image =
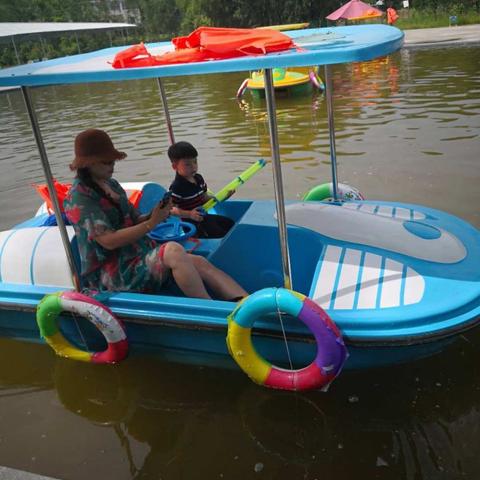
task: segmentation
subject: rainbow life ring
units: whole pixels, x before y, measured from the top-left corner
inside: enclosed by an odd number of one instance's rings
[[[41,335],[59,356],[86,362],[99,363],[118,363],[128,355],[128,343],[123,325],[108,308],[96,300],[80,293],[67,291],[46,295],[38,305],[36,317]],[[84,317],[100,330],[108,344],[106,351],[92,353],[79,349],[71,344],[63,335],[58,327],[57,318],[64,311],[73,313]]]
[[[243,300],[227,318],[228,324],[227,345],[230,353],[243,371],[255,382],[268,387],[295,391],[322,388],[327,387],[340,372],[347,358],[348,354],[339,330],[324,310],[309,298],[299,293],[283,288],[267,288],[254,293]],[[304,368],[296,370],[289,370],[276,367],[258,355],[253,346],[251,339],[251,330],[256,320],[262,316],[279,311],[287,313],[299,319],[310,329],[314,336],[317,344],[317,355],[311,364]]]

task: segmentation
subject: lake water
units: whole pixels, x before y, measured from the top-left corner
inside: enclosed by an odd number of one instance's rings
[[[176,364],[160,358],[134,355],[116,367],[87,365],[56,358],[49,347],[0,339],[0,464],[59,478],[176,479],[324,479],[328,478],[431,479],[479,478],[480,468],[476,447],[480,441],[480,380],[475,367],[480,364],[480,336],[475,333],[461,338],[440,355],[408,365],[374,371],[342,373],[327,393],[298,394],[270,391],[254,385],[239,371]],[[339,181],[358,187],[368,199],[395,200],[421,204],[448,211],[480,227],[480,47],[402,51],[386,59],[333,68]],[[122,181],[156,181],[168,186],[173,176],[166,154],[168,140],[155,81],[142,81],[37,88],[33,96],[53,173],[62,182],[71,179],[72,140],[79,131],[91,127],[104,128],[111,134],[117,147],[129,153],[128,159],[117,163],[115,177]],[[268,125],[263,101],[253,101],[247,93],[240,104],[234,96],[244,74],[229,74],[165,80],[176,138],[191,141],[199,150],[200,170],[215,191],[259,157],[269,158]],[[320,95],[277,99],[279,134],[286,198],[295,200],[311,187],[330,179],[328,136],[325,99]],[[0,229],[4,229],[29,217],[41,203],[30,184],[43,181],[40,163],[20,92],[0,94],[0,203]],[[267,166],[236,193],[241,198],[272,198],[272,169]]]

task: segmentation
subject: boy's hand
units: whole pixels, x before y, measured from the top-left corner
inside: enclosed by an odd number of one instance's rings
[[[198,222],[204,221],[203,220],[203,216],[201,212],[197,209],[195,209],[190,211],[190,218],[195,221]]]

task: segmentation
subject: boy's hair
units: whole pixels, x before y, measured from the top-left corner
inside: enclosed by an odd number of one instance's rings
[[[180,141],[173,144],[169,147],[168,152],[168,156],[172,163],[176,162],[182,159],[187,159],[196,158],[198,155],[198,153],[194,146],[188,142],[184,141]]]

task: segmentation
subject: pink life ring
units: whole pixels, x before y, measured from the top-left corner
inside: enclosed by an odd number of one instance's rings
[[[247,87],[247,86],[249,79],[250,78],[248,78],[244,80],[237,91],[236,97],[239,98],[242,96],[244,92]]]
[[[310,71],[309,76],[311,83],[319,90],[324,90],[324,86],[323,82],[319,79],[314,71]]]

